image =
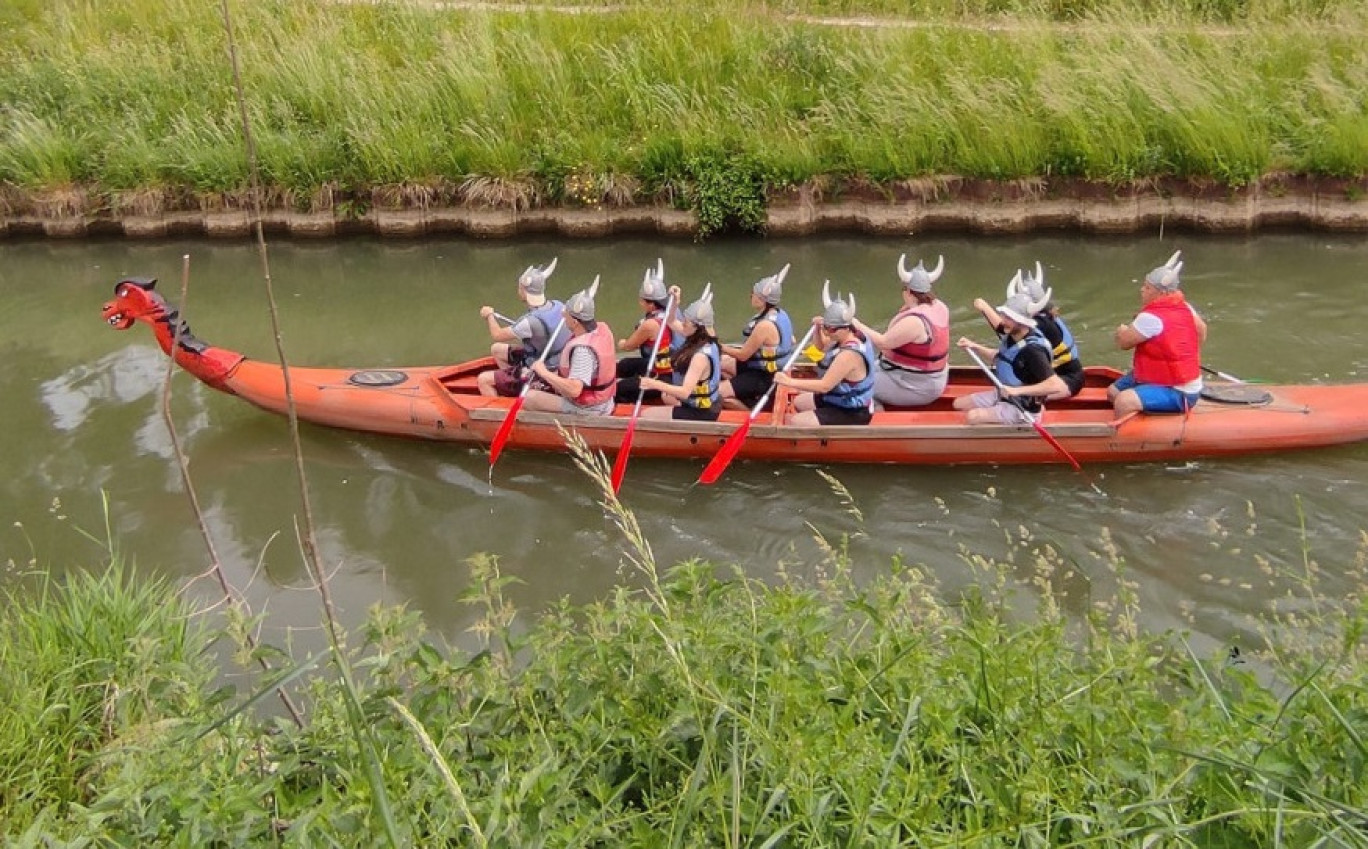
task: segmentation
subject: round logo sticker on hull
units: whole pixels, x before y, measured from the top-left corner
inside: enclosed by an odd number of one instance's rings
[[[394,370],[367,370],[355,372],[348,377],[349,382],[355,385],[369,387],[381,387],[397,385],[404,382],[408,379],[405,372]]]

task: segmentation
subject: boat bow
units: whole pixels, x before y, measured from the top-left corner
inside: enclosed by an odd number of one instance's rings
[[[243,354],[203,343],[192,334],[187,323],[181,319],[177,310],[171,309],[161,294],[155,291],[156,278],[124,278],[115,285],[114,299],[103,304],[102,315],[107,324],[119,330],[127,330],[140,321],[150,326],[159,345],[182,368],[215,389],[237,395],[227,381],[246,358]]]

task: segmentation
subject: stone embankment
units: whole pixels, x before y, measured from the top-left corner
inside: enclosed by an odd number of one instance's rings
[[[1161,228],[1217,233],[1248,233],[1275,226],[1332,232],[1368,232],[1368,179],[1267,181],[1241,190],[1186,182],[1122,191],[1094,184],[1052,186],[1043,181],[1004,183],[936,183],[932,189],[885,191],[868,188],[827,197],[809,187],[771,198],[764,232],[771,236],[792,237],[826,233],[897,235],[928,231],[1006,234],[1051,230],[1096,234],[1126,234]],[[304,238],[328,238],[362,235],[409,237],[448,234],[495,238],[542,234],[590,238],[629,234],[694,237],[699,225],[694,213],[661,205],[641,204],[624,206],[511,208],[469,207],[370,209],[364,212],[267,210],[262,219],[268,234]],[[178,236],[241,238],[252,235],[251,215],[245,210],[222,211],[170,211],[153,214],[16,214],[0,217],[0,236],[68,238],[99,237],[156,238]]]

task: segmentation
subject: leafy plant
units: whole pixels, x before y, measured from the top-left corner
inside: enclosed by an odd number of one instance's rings
[[[685,161],[685,172],[692,183],[692,207],[698,217],[700,238],[732,232],[763,233],[767,216],[767,193],[770,186],[770,171],[753,157],[734,151],[694,154]]]

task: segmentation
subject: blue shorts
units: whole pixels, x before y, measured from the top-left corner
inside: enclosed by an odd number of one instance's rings
[[[1119,391],[1134,390],[1141,401],[1142,410],[1147,413],[1184,413],[1196,405],[1200,397],[1200,393],[1184,393],[1173,387],[1150,384],[1137,384],[1132,371],[1128,371],[1114,383],[1113,387]]]

